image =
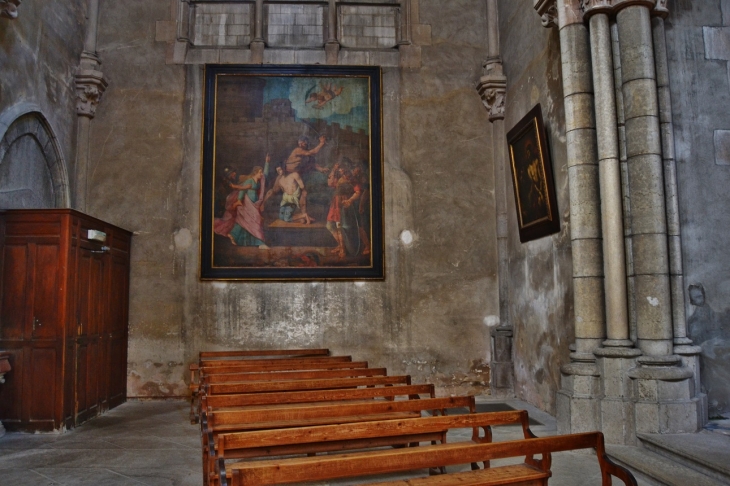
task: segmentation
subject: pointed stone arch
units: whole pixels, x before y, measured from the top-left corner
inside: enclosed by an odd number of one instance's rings
[[[32,104],[22,104],[6,110],[0,117],[0,208],[6,209],[15,208],[45,208],[70,206],[70,197],[67,166],[52,128],[39,108]]]

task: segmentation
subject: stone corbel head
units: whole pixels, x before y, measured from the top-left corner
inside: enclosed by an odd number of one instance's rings
[[[498,69],[487,70],[481,78],[477,85],[477,90],[481,98],[482,102],[489,114],[490,121],[501,120],[505,118],[505,104],[507,81],[505,76],[501,72],[501,64]]]
[[[22,0],[0,0],[0,17],[8,18],[13,19],[17,18],[18,14],[18,7]]]
[[[548,28],[558,27],[558,13],[556,0],[533,0],[534,8],[541,17],[542,26]]]
[[[658,0],[655,8],[653,13],[658,16],[664,18],[665,18],[669,15],[668,0]]]

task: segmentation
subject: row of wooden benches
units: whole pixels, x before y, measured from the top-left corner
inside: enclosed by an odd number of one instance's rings
[[[595,448],[601,470],[603,486],[611,485],[612,475],[630,486],[637,483],[629,471],[612,463],[605,454],[602,435],[598,432],[538,438],[530,431],[527,411],[476,413],[475,397],[463,396],[436,398],[433,384],[413,385],[409,376],[389,376],[384,368],[368,368],[367,362],[357,362],[346,356],[331,356],[327,349],[289,350],[201,352],[199,362],[191,366],[191,420],[201,425],[204,484],[208,486],[247,486],[350,479],[355,477],[426,469],[432,474],[421,478],[370,484],[381,486],[408,485],[544,485],[551,475],[551,452]],[[521,425],[523,440],[492,442],[492,427],[500,425]],[[446,435],[450,430],[472,428],[471,442],[446,443]],[[490,467],[490,460],[523,456],[521,464]],[[464,466],[472,470],[445,474],[446,466]]]

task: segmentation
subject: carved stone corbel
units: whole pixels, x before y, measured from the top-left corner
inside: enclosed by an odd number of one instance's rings
[[[668,6],[668,0],[658,0],[655,8],[654,9],[653,14],[659,17],[666,19],[670,12]]]
[[[556,0],[533,0],[534,7],[541,19],[543,27],[550,28],[558,27],[558,12],[556,2]]]
[[[104,77],[102,72],[91,69],[79,69],[76,75],[77,105],[77,115],[93,118],[102,95],[109,84]]]
[[[22,0],[0,0],[0,17],[6,18],[13,19],[17,18],[18,14],[18,8]]]
[[[503,74],[501,60],[498,58],[489,60],[484,63],[484,76],[481,77],[477,85],[477,90],[489,114],[490,121],[503,120],[505,116],[505,103],[507,82],[506,78]]]

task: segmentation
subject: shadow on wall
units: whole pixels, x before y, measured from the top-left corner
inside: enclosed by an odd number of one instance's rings
[[[724,414],[730,413],[730,390],[728,386],[730,382],[730,308],[720,313],[716,312],[706,301],[704,288],[700,283],[689,287],[690,302],[694,307],[694,311],[688,320],[689,334],[695,345],[701,346],[701,376],[703,392],[708,393],[709,405],[709,414],[711,418]]]

